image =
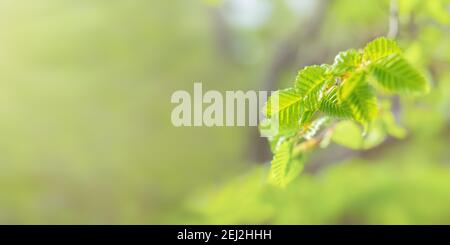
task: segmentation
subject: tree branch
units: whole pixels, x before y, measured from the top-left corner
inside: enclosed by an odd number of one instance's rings
[[[356,156],[369,157],[373,156],[377,153],[399,142],[396,138],[388,137],[385,141],[376,147],[375,148],[363,151],[357,151],[345,148],[340,146],[334,145],[332,149],[330,149],[330,154],[322,154],[326,156],[318,157],[305,167],[305,171],[311,173],[316,173],[330,165],[335,164],[339,162]],[[397,0],[391,0],[390,3],[388,31],[387,36],[390,38],[397,38],[399,32],[399,28],[398,7]],[[400,120],[401,108],[400,104],[400,100],[398,96],[394,96],[392,99],[392,111],[397,122]]]

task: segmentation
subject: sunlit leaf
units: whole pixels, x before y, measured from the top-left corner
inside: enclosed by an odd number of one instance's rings
[[[265,113],[268,118],[272,117],[278,122],[280,127],[296,127],[300,118],[302,98],[296,89],[291,88],[289,89],[281,90],[274,93],[268,100],[265,107]],[[271,122],[274,123],[274,121]]]
[[[384,141],[386,137],[386,134],[381,124],[379,123],[375,123],[371,124],[369,128],[365,134],[363,133],[363,129],[354,122],[352,121],[343,121],[336,124],[331,137],[332,141],[347,148],[358,150],[363,149],[369,149],[374,147],[378,145]]]
[[[331,117],[344,119],[345,118],[349,118],[352,116],[351,109],[347,104],[340,103],[338,99],[337,91],[337,87],[333,87],[327,93],[324,97],[319,107],[320,111]]]
[[[363,72],[356,72],[352,74],[348,77],[348,78],[344,80],[341,86],[340,86],[338,94],[341,101],[345,101],[354,91],[355,93],[355,89],[363,83],[364,83],[366,78],[366,74]]]
[[[295,83],[295,88],[297,88],[299,93],[303,98],[304,106],[310,110],[315,110],[318,106],[323,95],[323,89],[326,82],[326,75],[325,77],[326,68],[322,66],[310,66],[301,70],[298,74]]]
[[[362,129],[355,123],[351,121],[343,121],[336,124],[331,139],[334,142],[345,147],[353,149],[361,149],[362,147]]]
[[[396,54],[400,54],[402,52],[401,51],[397,44],[394,40],[383,37],[380,37],[367,44],[365,48],[364,47],[363,60],[366,61],[375,62],[385,57]]]
[[[394,55],[375,63],[371,64],[369,67],[371,74],[375,77],[377,81],[382,87],[388,91],[394,92],[407,93],[422,93],[427,92],[429,88],[426,80],[422,74],[421,74],[413,67],[402,57],[398,55]]]
[[[360,82],[353,88],[353,92],[347,97],[343,103],[347,103],[350,108],[354,119],[364,124],[369,122],[373,120],[376,116],[378,111],[378,106],[377,99],[374,93],[373,89],[369,84]]]
[[[273,159],[271,163],[271,169],[269,175],[269,182],[275,185],[280,187],[284,187],[288,184],[299,175],[303,168],[303,161],[301,158],[297,158],[293,159],[292,156],[292,151],[293,143],[288,141],[283,141],[277,148]]]
[[[337,74],[338,75],[342,75],[343,73],[355,70],[361,63],[362,59],[362,55],[356,50],[355,49],[351,49],[343,52],[340,52],[335,58],[332,68],[333,73]]]

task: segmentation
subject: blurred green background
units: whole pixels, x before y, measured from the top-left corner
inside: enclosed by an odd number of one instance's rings
[[[398,120],[409,132],[404,140],[389,140],[375,149],[341,158],[343,149],[336,147],[316,152],[314,157],[327,159],[322,165],[312,166],[286,189],[277,189],[265,183],[269,160],[265,141],[257,136],[256,127],[174,127],[170,120],[172,93],[177,90],[192,91],[194,82],[203,82],[203,90],[272,90],[284,87],[294,79],[297,70],[306,65],[332,62],[335,54],[344,49],[361,47],[374,38],[388,34],[391,0],[211,0],[207,1],[191,0],[158,1],[154,0],[0,0],[0,224],[87,224],[246,223],[307,224],[311,223],[378,224],[450,223],[450,39],[450,1],[398,0],[398,40],[410,62],[424,71],[433,86],[431,93],[421,98],[402,98],[397,114]]]

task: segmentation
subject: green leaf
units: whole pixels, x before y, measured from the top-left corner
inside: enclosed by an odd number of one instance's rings
[[[398,55],[395,55],[379,61],[370,65],[369,69],[371,73],[376,79],[379,85],[383,88],[390,92],[409,93],[426,93],[429,89],[428,84],[425,78],[413,67],[402,57]]]
[[[351,121],[345,120],[347,121],[342,121],[338,123],[335,125],[331,139],[333,142],[351,149],[361,149],[362,147],[362,129],[355,123]]]
[[[343,81],[341,86],[339,88],[338,93],[340,101],[343,101],[347,99],[355,90],[359,85],[365,82],[366,77],[366,73],[364,72],[356,72],[351,74],[348,78]]]
[[[308,110],[304,110],[306,111],[303,111],[301,116],[300,119],[299,124],[302,125],[306,124],[306,123],[310,122],[314,115],[316,111]]]
[[[301,158],[297,158],[293,159],[292,154],[293,143],[286,140],[281,143],[277,148],[273,159],[271,163],[271,169],[269,175],[269,182],[277,186],[282,187],[286,186],[299,175],[303,168],[303,161]]]
[[[386,132],[383,127],[382,123],[379,121],[375,121],[377,122],[370,124],[369,128],[363,138],[363,149],[370,149],[379,145],[385,140],[387,136]]]
[[[266,117],[274,119],[278,122],[280,127],[297,127],[299,120],[301,111],[301,106],[302,98],[296,90],[297,89],[289,88],[291,89],[280,90],[275,92],[268,100],[264,109]],[[273,119],[271,123],[274,123]]]
[[[386,137],[386,134],[382,127],[380,123],[372,123],[369,128],[366,134],[363,134],[362,128],[358,126],[355,122],[346,120],[348,121],[342,121],[336,124],[331,137],[332,141],[340,145],[344,146],[348,148],[357,150],[364,149],[369,149],[374,147],[378,145],[384,141]]]
[[[286,139],[291,137],[295,135],[297,133],[297,129],[295,128],[285,128],[287,127],[277,128],[273,127],[271,119],[266,118],[260,122],[259,127],[260,133],[262,137],[266,137],[268,139],[270,147],[272,152],[276,152],[275,151],[278,145]]]
[[[376,117],[378,110],[378,104],[377,99],[373,91],[373,89],[368,83],[360,82],[353,88],[352,92],[342,103],[348,104],[351,110],[353,118],[357,121],[363,124],[366,124],[371,121]]]
[[[264,109],[268,120],[260,123],[260,130],[267,134],[274,157],[271,163],[269,181],[278,186],[284,187],[298,175],[303,168],[303,156],[305,149],[315,148],[319,142],[321,147],[325,147],[332,141],[353,149],[367,149],[378,145],[385,140],[388,134],[398,137],[405,136],[405,131],[395,123],[395,119],[390,109],[385,106],[379,111],[379,103],[374,91],[375,87],[394,92],[424,92],[429,88],[425,78],[402,57],[400,49],[395,41],[382,37],[371,42],[362,50],[351,49],[340,53],[336,56],[333,65],[309,66],[299,71],[293,88],[278,91],[270,97]],[[314,138],[321,126],[327,123],[328,119],[335,121],[340,119],[333,130],[323,130],[320,142]]]
[[[390,101],[384,100],[386,101],[382,101],[382,109],[380,117],[381,123],[385,131],[390,135],[397,138],[403,138],[407,135],[406,129],[401,126],[397,123],[393,113],[391,109],[391,105]]]
[[[328,91],[321,101],[321,102],[319,106],[320,111],[331,117],[343,119],[346,118],[350,118],[352,115],[350,107],[346,104],[341,103],[338,99],[337,91],[337,87],[334,86]]]
[[[347,72],[355,70],[361,63],[362,59],[362,55],[356,50],[355,49],[351,49],[346,51],[338,53],[331,68],[333,73],[337,75],[341,75]]]
[[[304,105],[308,110],[316,110],[320,102],[323,93],[323,89],[326,82],[326,75],[325,77],[326,68],[323,66],[309,66],[299,71],[299,72],[296,78],[295,84],[295,88],[297,88],[300,95],[303,97]]]
[[[401,53],[401,49],[399,48],[397,44],[394,40],[383,37],[380,37],[367,44],[365,48],[364,49],[363,55],[363,59],[365,62],[369,61],[373,63],[385,57],[395,54],[399,54]]]
[[[377,104],[377,100],[373,91],[372,87],[369,86],[366,81],[366,73],[361,71],[352,74],[346,79],[343,82],[338,91],[339,99],[343,104],[347,104],[350,108],[354,119],[362,123],[366,123],[371,121],[376,115],[378,106]]]

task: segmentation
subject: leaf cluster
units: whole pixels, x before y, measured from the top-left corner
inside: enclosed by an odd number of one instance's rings
[[[306,153],[318,146],[325,147],[331,141],[353,149],[367,149],[375,146],[382,142],[388,134],[399,138],[405,135],[404,129],[396,124],[391,109],[390,101],[380,96],[393,94],[408,95],[423,94],[429,90],[428,84],[424,76],[405,59],[400,48],[394,40],[380,37],[367,44],[362,50],[351,49],[340,53],[335,57],[333,64],[307,66],[299,71],[292,87],[277,91],[270,97],[263,109],[267,119],[259,125],[261,129],[277,128],[266,135],[269,139],[274,156],[271,162],[271,169],[269,179],[275,185],[284,187],[302,171]]]

